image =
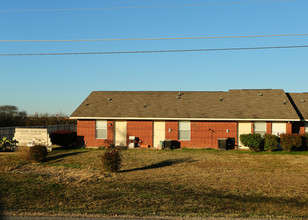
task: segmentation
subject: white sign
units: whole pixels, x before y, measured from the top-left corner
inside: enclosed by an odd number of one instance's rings
[[[47,131],[47,129],[26,128],[16,128],[15,131],[14,139],[19,142],[17,144],[17,145],[22,146],[26,146],[29,144],[27,143],[41,144],[47,146],[51,146],[51,143],[49,135]]]

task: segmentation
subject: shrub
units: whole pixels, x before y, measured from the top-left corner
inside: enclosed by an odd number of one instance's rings
[[[0,139],[0,151],[15,151],[16,149],[16,145],[17,141],[15,140],[11,140],[6,137],[2,137],[4,138]]]
[[[24,148],[20,149],[19,154],[22,158],[22,159],[30,161],[40,162],[45,160],[48,154],[47,147],[43,145],[34,145],[36,146],[28,147],[22,147]]]
[[[127,150],[128,148],[129,147],[122,144],[118,145],[110,144],[107,148],[111,150]]]
[[[100,155],[99,156],[103,165],[103,166],[106,171],[113,172],[117,172],[120,170],[122,161],[122,156],[119,151],[115,150],[107,150],[104,154]]]
[[[240,141],[246,146],[250,148],[248,149],[255,151],[259,151],[263,150],[264,143],[264,139],[262,138],[261,134],[243,134],[241,135],[240,136]]]
[[[52,144],[60,145],[65,148],[72,148],[76,147],[77,133],[78,132],[63,130],[59,130],[61,131],[57,131],[50,133],[50,137]]]
[[[302,145],[302,139],[300,134],[283,134],[279,137],[281,138],[280,143],[283,149],[287,151],[289,151],[300,150],[300,149]]]
[[[263,136],[264,140],[264,150],[267,151],[273,151],[278,149],[279,141],[279,137],[275,135],[271,134],[266,134]]]
[[[306,150],[304,151],[308,150],[308,133],[306,133],[302,135],[302,146],[301,150]]]

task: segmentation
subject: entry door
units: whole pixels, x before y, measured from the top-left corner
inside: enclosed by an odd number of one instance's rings
[[[164,141],[165,139],[165,122],[163,121],[154,121],[153,130],[153,147],[156,148],[159,146],[160,142],[160,141]]]
[[[238,122],[238,146],[241,147],[245,147],[246,149],[246,146],[242,145],[242,143],[240,141],[240,135],[243,134],[250,134],[251,132],[251,122]]]
[[[127,125],[126,121],[115,121],[114,125],[115,143],[116,147],[118,145],[127,145],[126,130],[126,125]]]
[[[279,135],[287,133],[286,132],[286,123],[284,122],[273,122],[272,125],[272,134],[276,135],[280,136]]]

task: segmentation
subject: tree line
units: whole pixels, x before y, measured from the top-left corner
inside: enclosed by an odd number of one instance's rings
[[[20,111],[17,106],[9,105],[3,105],[1,106],[0,107],[0,127],[4,127],[25,126],[44,126],[48,125],[69,124],[76,124],[76,120],[72,120],[60,114],[61,115],[51,115],[47,113],[42,114],[36,113],[33,115],[28,116],[26,111]]]

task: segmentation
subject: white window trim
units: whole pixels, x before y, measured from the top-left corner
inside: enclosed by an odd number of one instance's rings
[[[95,129],[95,138],[98,139],[107,139],[107,120],[96,120]],[[98,130],[105,130],[104,137],[97,137]],[[98,127],[98,123],[96,122],[103,122],[103,126]]]
[[[190,121],[179,121],[178,124],[178,139],[182,141],[190,141],[191,139],[191,125]],[[180,131],[189,131],[189,138],[187,139],[181,139],[180,136]],[[189,128],[187,129],[180,129],[180,123],[184,123],[183,122],[189,123]]]

